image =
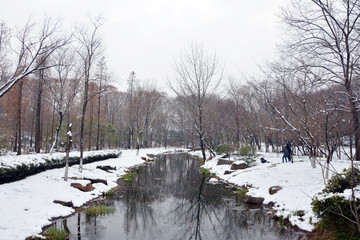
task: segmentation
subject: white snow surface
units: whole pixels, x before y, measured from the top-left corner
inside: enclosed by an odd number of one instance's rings
[[[0,210],[1,214],[0,223],[0,240],[23,240],[30,236],[36,236],[42,231],[42,227],[51,224],[51,218],[69,215],[74,212],[74,208],[66,207],[52,202],[55,200],[66,201],[72,201],[74,206],[78,207],[117,186],[116,180],[130,167],[144,163],[141,157],[146,157],[146,154],[157,154],[176,151],[176,149],[151,148],[153,149],[140,149],[138,156],[136,150],[122,150],[121,156],[117,158],[85,164],[82,173],[77,172],[79,165],[75,165],[69,168],[69,178],[77,177],[97,178],[107,180],[108,185],[100,183],[93,184],[95,190],[88,192],[83,192],[70,186],[74,182],[86,185],[90,181],[82,180],[73,180],[69,179],[66,183],[63,179],[64,175],[64,168],[50,170],[31,176],[19,181],[0,185]],[[0,161],[3,166],[15,166],[24,163],[28,164],[43,161],[44,154],[36,154],[32,155],[0,157]],[[116,171],[106,172],[95,167],[100,165],[109,165],[116,168]],[[70,154],[79,156],[77,151]],[[95,153],[88,152],[85,156]],[[94,152],[99,155],[99,151]]]
[[[225,170],[230,170],[230,165],[216,165],[220,155],[211,160],[206,161],[204,167],[208,169],[219,177],[227,182],[240,186],[246,186],[249,190],[247,195],[264,198],[264,204],[271,202],[275,202],[274,210],[277,210],[276,215],[280,216],[289,217],[291,223],[306,231],[312,231],[315,223],[319,221],[315,216],[312,210],[311,205],[312,198],[318,193],[322,191],[325,186],[321,167],[317,164],[316,168],[312,168],[309,158],[305,156],[300,157],[294,156],[294,163],[282,163],[282,154],[260,152],[256,158],[256,165],[252,167],[242,170],[238,170],[228,175],[224,175]],[[334,159],[331,163],[330,177],[336,172],[342,172],[345,168],[349,168],[351,162],[347,160],[342,160]],[[283,189],[271,196],[268,189],[273,186],[281,186]],[[295,211],[303,210],[306,214],[302,218],[295,216]],[[270,163],[261,163],[260,160],[261,157],[265,158]],[[324,163],[324,159],[319,160]]]

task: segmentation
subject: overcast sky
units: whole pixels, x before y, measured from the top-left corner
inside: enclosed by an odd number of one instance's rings
[[[164,86],[166,80],[174,75],[173,67],[175,59],[193,42],[201,43],[207,51],[216,52],[219,59],[225,66],[225,76],[237,76],[241,73],[255,73],[258,66],[274,58],[276,45],[281,42],[280,19],[275,15],[279,13],[280,7],[285,5],[290,0],[146,0],[0,0],[0,20],[4,22],[11,27],[24,25],[30,15],[36,19],[43,19],[44,15],[63,18],[66,25],[77,24],[89,22],[88,16],[96,16],[100,14],[104,17],[105,23],[101,32],[105,50],[105,55],[109,68],[115,75],[115,80],[126,89],[126,81],[131,71],[135,71],[137,79],[148,82],[157,82],[160,87]]]

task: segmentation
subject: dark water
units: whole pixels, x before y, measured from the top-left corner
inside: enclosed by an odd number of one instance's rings
[[[236,198],[232,190],[223,183],[213,184],[205,182],[199,170],[199,162],[184,154],[160,155],[155,162],[137,168],[137,178],[131,185],[123,186],[117,191],[112,199],[104,199],[101,203],[115,207],[115,213],[104,216],[88,218],[84,213],[78,213],[64,220],[59,220],[55,223],[56,227],[65,228],[70,231],[70,239],[101,239],[105,240],[136,239],[144,240],[151,239],[205,239],[209,240],[230,239],[247,239],[251,240],[262,239],[267,240],[276,239],[299,239],[300,234],[287,230],[281,229],[275,221],[265,215],[266,210],[259,208],[251,208]]]

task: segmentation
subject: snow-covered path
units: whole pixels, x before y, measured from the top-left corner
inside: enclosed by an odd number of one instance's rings
[[[286,217],[290,216],[290,222],[302,229],[308,231],[312,231],[317,220],[311,208],[312,197],[317,193],[321,192],[325,185],[323,180],[321,167],[312,168],[308,157],[294,157],[294,163],[281,163],[282,154],[264,153],[259,153],[256,166],[242,170],[238,170],[225,176],[224,172],[230,169],[230,165],[216,165],[219,157],[206,162],[204,167],[208,169],[222,179],[238,186],[249,186],[249,191],[247,195],[264,198],[264,204],[271,202],[276,203],[274,209],[278,211],[277,215]],[[346,160],[334,160],[331,164],[333,170],[340,172],[344,169],[350,167],[350,161]],[[273,186],[281,186],[283,189],[271,196],[268,189]],[[306,214],[302,218],[294,215],[298,210],[303,210]],[[263,157],[270,162],[262,164],[259,159]]]
[[[66,207],[52,202],[58,200],[67,202],[72,201],[75,207],[79,207],[88,201],[117,186],[116,181],[129,167],[140,164],[144,162],[140,157],[146,157],[146,154],[157,154],[172,151],[176,149],[156,149],[141,149],[138,155],[136,155],[136,150],[124,150],[119,158],[111,159],[84,165],[83,172],[78,173],[78,164],[69,168],[69,178],[83,178],[102,179],[107,180],[108,185],[101,183],[94,183],[95,190],[88,192],[83,192],[70,186],[70,184],[75,182],[85,185],[91,181],[83,180],[70,180],[67,182],[63,181],[64,168],[45,171],[16,182],[0,185],[0,211],[1,215],[0,222],[0,240],[23,240],[27,237],[35,235],[41,232],[43,227],[50,224],[50,219],[54,217],[66,216],[74,212],[74,208]],[[116,167],[116,171],[109,173],[96,168],[99,165],[103,166],[108,165]],[[22,158],[26,158],[25,154]],[[31,158],[30,154],[27,158]]]

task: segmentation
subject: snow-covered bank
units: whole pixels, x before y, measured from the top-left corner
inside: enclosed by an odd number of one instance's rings
[[[174,153],[175,149],[156,149],[141,149],[137,156],[136,150],[124,150],[119,158],[111,159],[84,165],[82,174],[78,172],[78,164],[69,168],[69,178],[83,178],[102,179],[107,180],[108,185],[101,183],[97,183],[93,184],[94,190],[90,192],[83,192],[70,186],[71,183],[81,183],[83,186],[90,182],[85,180],[70,180],[67,182],[63,181],[64,172],[64,168],[49,170],[26,178],[22,180],[11,183],[0,185],[0,209],[1,214],[0,223],[0,240],[18,239],[22,240],[30,236],[35,235],[41,232],[43,227],[50,224],[50,219],[56,217],[65,216],[74,212],[74,208],[66,207],[52,202],[58,200],[67,202],[71,200],[75,207],[79,207],[88,201],[117,186],[116,181],[130,167],[140,164],[144,162],[140,157],[146,157],[146,154],[158,154],[171,151]],[[95,167],[109,165],[116,168],[116,171],[106,172]],[[31,155],[23,155],[21,160],[14,159],[14,162],[19,162],[30,161],[35,158]]]
[[[322,171],[320,167],[312,168],[308,157],[294,157],[294,163],[282,163],[281,154],[265,153],[258,153],[257,161],[257,165],[243,170],[238,170],[226,175],[223,173],[227,170],[230,170],[230,165],[217,165],[218,157],[206,162],[204,167],[208,169],[222,179],[238,186],[247,186],[249,190],[247,195],[264,198],[264,204],[275,202],[274,209],[278,211],[276,215],[287,217],[293,225],[297,225],[301,229],[308,231],[312,231],[317,220],[311,208],[311,199],[316,193],[321,192],[325,185],[322,175]],[[331,164],[331,169],[341,172],[345,168],[350,168],[350,161],[344,160],[334,160]],[[283,189],[271,196],[268,189],[273,186],[281,186]],[[304,217],[296,216],[295,213],[301,210],[305,212]],[[260,157],[264,157],[270,163],[260,163]]]
[[[66,157],[66,153],[57,153],[55,154],[31,154],[18,156],[14,155],[8,155],[0,156],[0,184],[7,183],[20,180],[28,176],[29,176],[52,169],[65,167]],[[105,150],[107,151],[102,151],[84,152],[83,157],[83,163],[90,163],[119,157],[122,151],[116,150]],[[80,163],[80,152],[72,152],[69,157],[68,162],[69,166],[75,165]]]
[[[63,153],[57,152],[52,154],[48,153],[44,154],[35,154],[21,155],[19,156],[12,152],[12,155],[8,155],[0,156],[0,167],[14,167],[22,165],[28,165],[32,164],[37,165],[52,160],[63,160],[65,157],[65,153]],[[119,153],[119,151],[117,150],[104,150],[100,151],[85,151],[83,157],[86,158],[98,155],[104,155],[114,153]],[[79,157],[81,153],[77,151],[73,151],[69,153],[69,158],[75,157]]]

